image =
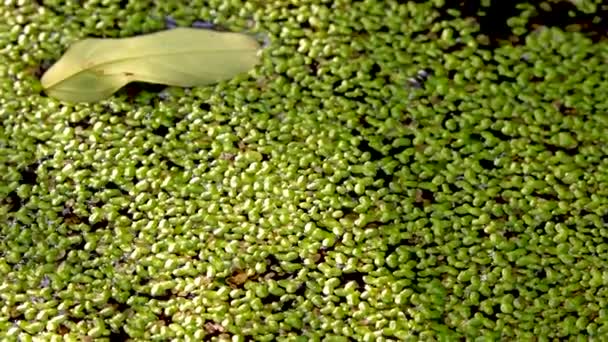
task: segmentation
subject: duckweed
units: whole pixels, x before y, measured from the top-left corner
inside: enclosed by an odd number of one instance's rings
[[[537,3],[417,1],[240,1],[44,1],[4,0],[0,6],[0,176],[0,335],[6,341],[159,340],[355,341],[482,340],[601,340],[608,332],[606,309],[608,276],[608,48],[605,32],[606,7],[601,0],[547,1]],[[86,36],[125,37],[178,25],[251,32],[265,42],[261,63],[254,71],[208,87],[188,89],[132,84],[106,100],[90,104],[67,104],[44,96],[38,78],[72,42]]]

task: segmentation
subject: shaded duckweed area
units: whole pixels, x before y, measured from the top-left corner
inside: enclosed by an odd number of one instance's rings
[[[607,7],[601,1],[479,2],[339,0],[263,1],[42,1],[5,0],[0,6],[0,332],[3,340],[220,341],[367,341],[484,339],[495,340],[603,338],[608,332],[608,77]],[[208,21],[221,29],[254,33],[266,42],[261,63],[252,72],[212,86],[188,89],[133,84],[107,100],[92,104],[66,104],[44,95],[38,78],[73,42],[84,37],[126,37],[176,26],[208,26]]]

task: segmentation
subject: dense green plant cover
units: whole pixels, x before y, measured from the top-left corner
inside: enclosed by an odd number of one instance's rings
[[[445,1],[347,0],[74,1],[4,0],[0,5],[0,336],[3,341],[164,340],[302,341],[477,340],[602,340],[608,333],[608,73],[607,10],[601,1],[508,2],[462,1],[458,8]],[[209,21],[227,30],[252,32],[266,41],[261,63],[252,72],[209,87],[185,88],[131,86],[102,101],[90,104],[67,104],[44,95],[38,77],[76,40],[86,37],[126,37],[161,30],[169,25],[204,25],[196,20]]]

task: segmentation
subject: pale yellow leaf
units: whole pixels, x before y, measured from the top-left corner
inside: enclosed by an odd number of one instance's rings
[[[72,45],[57,63],[52,66],[42,77],[41,82],[46,93],[50,96],[70,102],[92,102],[106,98],[130,82],[136,81],[185,87],[204,86],[228,79],[252,69],[259,61],[259,45],[253,37],[244,34],[188,28],[178,28],[130,38],[110,39],[89,38]]]

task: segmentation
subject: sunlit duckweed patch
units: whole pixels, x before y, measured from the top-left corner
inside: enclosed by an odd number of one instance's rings
[[[442,1],[218,1],[5,1],[0,6],[0,333],[3,340],[35,341],[132,340],[380,341],[479,338],[502,340],[601,338],[608,333],[608,45],[605,38],[607,10],[602,1],[554,2],[485,6],[465,0],[459,8]],[[265,42],[262,62],[250,73],[210,86],[190,89],[134,84],[106,100],[90,104],[67,104],[45,96],[38,78],[74,41],[86,37],[126,37],[165,29],[167,25],[198,26],[252,32]]]

